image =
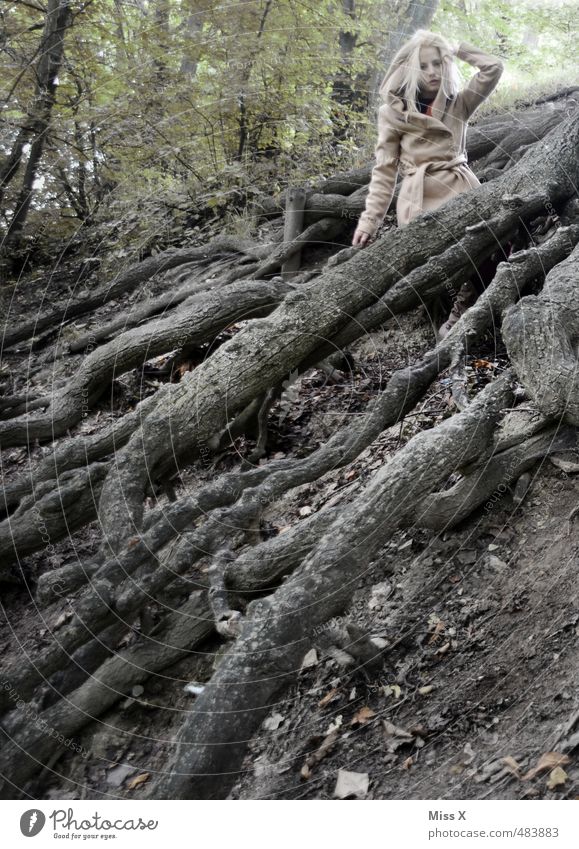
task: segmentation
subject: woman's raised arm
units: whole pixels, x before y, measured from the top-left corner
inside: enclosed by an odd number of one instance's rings
[[[504,65],[501,59],[485,52],[466,42],[462,41],[457,44],[454,52],[457,57],[478,68],[478,73],[473,75],[463,90],[456,95],[456,104],[461,106],[464,114],[464,121],[468,119],[473,113],[495,89],[504,70]]]

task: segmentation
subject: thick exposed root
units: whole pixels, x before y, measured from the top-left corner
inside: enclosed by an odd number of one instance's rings
[[[146,359],[173,349],[202,344],[213,339],[217,333],[236,321],[267,314],[273,310],[291,289],[290,285],[280,280],[233,283],[216,292],[204,293],[191,297],[177,313],[126,332],[88,355],[72,380],[47,403],[48,409],[44,415],[0,422],[0,443],[3,448],[16,445],[55,439],[80,420],[84,413],[104,392],[113,378],[138,365]]]
[[[156,785],[155,796],[162,798],[224,798],[241,763],[248,740],[266,714],[271,698],[298,673],[301,660],[311,645],[312,629],[341,611],[347,603],[352,588],[391,533],[411,511],[416,496],[439,485],[451,471],[463,465],[491,442],[497,421],[513,399],[507,374],[482,392],[468,409],[430,430],[417,435],[374,475],[365,491],[346,508],[298,569],[270,598],[252,602],[234,649],[226,654],[208,687],[198,698],[184,723],[177,742],[177,755],[170,771]]]
[[[577,285],[579,266],[579,247],[575,247],[569,257],[550,271],[540,295],[527,297],[507,312],[504,322],[503,335],[512,363],[521,381],[537,405],[546,416],[564,421],[570,424],[579,425],[579,362],[577,348],[579,337],[579,293]],[[569,248],[577,244],[577,237],[570,233]]]
[[[153,276],[192,261],[204,261],[210,256],[216,256],[229,252],[249,253],[258,246],[250,240],[237,239],[230,236],[219,236],[206,246],[166,251],[146,259],[121,274],[111,283],[98,290],[82,301],[65,305],[43,315],[39,315],[33,320],[11,330],[3,329],[1,348],[5,349],[49,329],[56,330],[61,323],[91,312],[114,299],[133,290]]]
[[[575,428],[554,426],[547,429],[517,445],[502,451],[497,451],[454,484],[450,489],[430,495],[417,506],[415,514],[415,521],[417,525],[436,530],[450,529],[462,521],[481,505],[488,511],[508,491],[508,487],[519,479],[521,475],[540,461],[554,453],[576,449],[578,443]]]
[[[18,556],[47,544],[33,527],[39,516],[52,541],[75,527],[76,516],[84,509],[83,524],[96,514],[96,504],[82,501],[103,486],[98,512],[104,531],[104,545],[94,562],[71,564],[40,576],[36,596],[51,633],[50,646],[4,672],[5,687],[0,693],[5,744],[0,754],[0,769],[8,778],[4,795],[18,795],[42,764],[55,764],[61,744],[131,691],[134,687],[184,657],[212,632],[235,641],[183,726],[172,770],[152,791],[161,798],[224,797],[241,764],[246,744],[277,691],[293,679],[311,643],[313,629],[346,607],[354,586],[395,529],[410,523],[438,529],[453,526],[552,452],[576,447],[573,396],[578,309],[566,277],[566,258],[579,240],[578,226],[560,227],[544,244],[500,263],[494,281],[442,342],[416,362],[394,373],[383,391],[365,411],[304,459],[287,458],[226,474],[194,495],[144,513],[144,496],[153,481],[166,480],[182,462],[212,453],[229,436],[257,422],[255,463],[264,450],[268,409],[283,379],[292,371],[303,371],[343,345],[471,275],[478,262],[550,204],[561,206],[574,190],[573,170],[577,115],[548,137],[549,156],[536,144],[498,180],[397,231],[391,231],[366,251],[344,250],[314,283],[305,282],[314,272],[306,271],[299,286],[269,318],[251,322],[178,385],[164,386],[154,398],[101,435],[67,441],[39,464],[33,476],[11,485],[3,496],[7,510],[20,503],[0,532],[0,549],[9,541]],[[413,409],[440,372],[455,365],[508,310],[504,331],[516,369],[499,378],[455,416],[413,438],[376,472],[352,502],[318,512],[264,543],[258,529],[263,510],[294,489],[356,459],[382,431]],[[309,194],[309,229],[290,245],[250,247],[231,275],[272,274],[304,242],[343,228],[342,214],[359,210],[365,192],[342,176]],[[536,351],[516,350],[529,302],[544,300],[537,315],[557,340],[570,368],[542,403],[524,371],[527,357],[546,370]],[[528,427],[508,429],[518,377],[543,411]],[[169,327],[187,311],[187,300],[167,318],[130,332],[138,349],[141,330],[161,340],[157,354],[174,347]],[[547,297],[519,299],[530,281],[540,279],[555,265],[547,281],[560,281]],[[112,375],[99,373],[98,358],[89,359],[96,377],[83,373],[85,404]],[[172,610],[153,631],[146,617],[151,603]],[[376,655],[364,634],[350,637],[367,661]],[[119,651],[119,642],[140,622],[140,636],[134,644]],[[38,721],[27,723],[26,709],[13,710],[17,699],[26,702]],[[144,313],[168,302],[166,297],[143,307]],[[113,463],[101,462],[123,444]],[[461,477],[446,490],[450,472]],[[113,342],[94,353],[111,354]],[[225,277],[214,294],[222,300]],[[488,134],[508,131],[488,124]],[[98,341],[116,328],[103,328]],[[190,274],[184,262],[173,267]],[[5,413],[19,409],[11,400]]]

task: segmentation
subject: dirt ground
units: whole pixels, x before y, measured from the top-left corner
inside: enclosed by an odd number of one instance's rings
[[[568,745],[569,758],[543,755],[563,751],[579,720],[579,683],[577,655],[579,625],[577,521],[568,518],[577,504],[578,478],[545,461],[533,469],[531,485],[522,504],[516,506],[510,491],[499,492],[457,529],[440,534],[414,527],[396,533],[368,568],[343,616],[317,631],[296,685],[281,695],[249,747],[243,770],[229,796],[233,799],[332,799],[340,769],[355,773],[353,794],[375,799],[577,798],[578,765]],[[186,683],[206,681],[219,658],[220,644],[215,638],[161,675],[156,675],[74,738],[83,755],[69,751],[38,774],[25,791],[35,798],[142,798],[148,796],[155,774],[167,768],[177,730],[194,697],[183,690]],[[433,345],[434,337],[421,309],[352,345],[355,368],[334,383],[320,370],[292,383],[271,415],[268,457],[308,453],[361,411],[384,385],[393,370],[413,360]],[[410,417],[384,432],[354,463],[296,491],[270,509],[261,526],[264,539],[322,508],[354,498],[377,467],[421,428],[431,427],[453,412],[444,374]],[[48,645],[62,610],[51,608],[48,616],[34,604],[34,579],[48,568],[89,557],[99,543],[99,528],[96,522],[58,544],[51,563],[42,551],[24,561],[29,586],[8,588],[3,594],[0,663]],[[17,392],[32,364],[39,391],[52,391],[74,369],[77,358],[13,354],[5,362],[19,377],[12,391]],[[155,387],[143,384],[141,371],[135,370],[117,381],[113,391],[79,427],[94,430]],[[506,366],[502,346],[489,336],[470,360],[470,393],[476,392]],[[207,469],[182,471],[181,492],[235,464],[253,446],[240,440]],[[369,667],[360,667],[348,652],[347,626],[356,626],[376,638],[377,658]],[[25,449],[9,449],[3,456],[3,472],[9,481],[29,464]],[[116,310],[111,304],[70,331],[80,333]],[[35,447],[31,455],[37,459],[48,449]],[[123,643],[140,638],[134,629]]]

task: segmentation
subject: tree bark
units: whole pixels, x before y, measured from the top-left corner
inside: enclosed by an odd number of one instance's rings
[[[320,336],[334,338],[350,317],[379,299],[399,280],[427,261],[436,269],[435,257],[452,241],[460,241],[468,227],[475,227],[499,242],[512,230],[513,222],[496,216],[501,210],[513,208],[513,214],[524,222],[547,204],[559,204],[574,195],[577,170],[575,147],[579,125],[579,111],[528,152],[504,177],[457,197],[430,215],[421,215],[405,228],[390,231],[374,245],[287,296],[282,307],[266,319],[250,324],[195,370],[194,379],[175,387],[162,417],[153,413],[120,453],[115,468],[106,481],[101,499],[103,525],[112,548],[123,546],[128,527],[141,526],[144,482],[182,457],[194,455],[221,431],[231,416],[248,405],[256,396],[282,381],[284,377],[316,350]],[[428,244],[423,238],[428,226]],[[170,460],[166,447],[171,444]],[[147,463],[136,459],[146,457]]]
[[[548,273],[542,292],[537,296],[529,296],[508,311],[505,317],[503,332],[504,340],[512,362],[522,382],[541,411],[550,418],[557,419],[572,425],[579,426],[579,359],[577,353],[577,344],[579,340],[579,294],[577,284],[579,265],[579,247],[575,247],[570,256]]]
[[[32,140],[21,188],[14,202],[12,215],[7,231],[4,252],[18,242],[28,214],[33,192],[33,185],[42,156],[48,133],[57,85],[56,79],[63,60],[65,33],[71,23],[72,15],[69,0],[49,0],[36,70],[37,81],[35,95],[31,110],[31,117],[20,131],[10,154],[0,169],[0,205],[2,204],[4,191],[15,175],[20,165],[24,145]]]

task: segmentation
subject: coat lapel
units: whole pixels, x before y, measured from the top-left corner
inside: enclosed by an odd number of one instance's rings
[[[388,111],[389,119],[394,126],[403,124],[405,131],[409,131],[411,127],[415,129],[417,134],[422,134],[431,129],[447,132],[452,137],[452,131],[441,119],[446,112],[450,100],[446,101],[440,89],[432,104],[433,115],[431,116],[418,112],[410,112],[405,109],[403,99],[389,92],[385,101]],[[437,115],[442,117],[435,117]]]

